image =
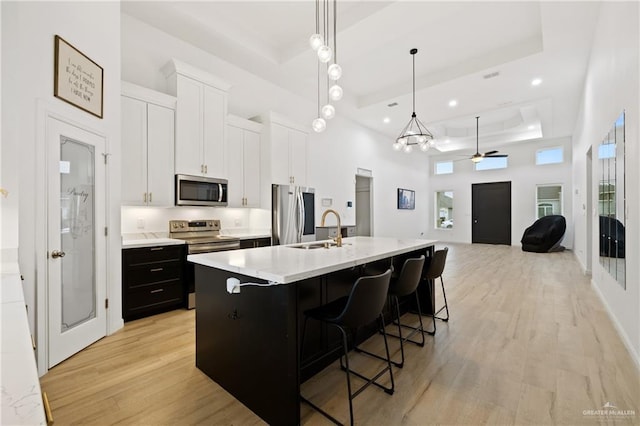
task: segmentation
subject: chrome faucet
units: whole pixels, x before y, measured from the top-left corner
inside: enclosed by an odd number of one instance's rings
[[[321,218],[321,225],[319,226],[325,226],[325,220],[328,213],[334,213],[337,219],[337,235],[335,239],[336,245],[338,247],[342,247],[341,221],[340,217],[337,211],[336,211],[332,209],[327,209],[323,214]]]

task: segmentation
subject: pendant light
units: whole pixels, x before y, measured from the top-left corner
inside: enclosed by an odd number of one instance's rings
[[[415,56],[419,49],[414,48],[409,51],[412,56],[413,66],[413,110],[411,118],[407,125],[403,129],[393,145],[393,148],[398,151],[402,150],[407,153],[413,152],[413,146],[418,145],[422,151],[428,151],[434,143],[434,139],[433,136],[426,127],[417,117],[415,111]]]
[[[312,49],[316,51],[318,59],[318,105],[317,118],[313,119],[312,128],[317,132],[323,132],[326,128],[326,120],[332,119],[335,115],[336,111],[335,106],[330,102],[340,100],[343,95],[343,89],[335,82],[342,77],[342,68],[337,62],[337,0],[333,0],[331,8],[331,0],[320,0],[316,0],[316,32],[310,37],[309,42]],[[324,88],[326,95],[326,102],[321,108],[321,84],[326,80],[326,86]],[[324,65],[326,73],[326,79],[320,77],[320,69]],[[332,20],[333,22],[333,34],[331,39],[330,26]],[[331,41],[333,42],[333,50],[331,47]],[[331,20],[331,12],[334,13]],[[320,25],[322,16],[322,26]]]

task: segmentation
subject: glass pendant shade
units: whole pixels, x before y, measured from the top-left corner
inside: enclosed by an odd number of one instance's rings
[[[324,40],[321,34],[312,34],[309,40],[310,47],[315,51],[316,51],[324,44]]]
[[[322,118],[317,118],[313,120],[312,125],[313,130],[319,133],[323,132],[326,128],[326,121]]]
[[[341,66],[335,63],[331,65],[330,65],[327,72],[328,72],[328,77],[332,80],[338,80],[342,75],[342,71]]]
[[[329,96],[331,100],[337,101],[341,99],[343,95],[343,90],[339,85],[335,84],[329,88]]]
[[[324,119],[332,119],[335,115],[335,108],[332,104],[327,104],[322,107],[321,112]]]
[[[317,53],[319,61],[323,63],[326,63],[330,61],[332,57],[332,50],[329,46],[323,45],[318,48]]]
[[[394,150],[399,151],[401,150],[403,145],[400,142],[396,141],[392,146]]]
[[[411,153],[413,149],[413,146],[409,144],[405,145],[403,149],[405,153]]]
[[[430,148],[430,144],[425,142],[420,144],[420,148],[423,152],[427,152]]]

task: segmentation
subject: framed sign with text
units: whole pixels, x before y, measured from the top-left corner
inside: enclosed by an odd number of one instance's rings
[[[54,87],[54,96],[85,111],[103,119],[103,68],[56,34],[55,42]]]

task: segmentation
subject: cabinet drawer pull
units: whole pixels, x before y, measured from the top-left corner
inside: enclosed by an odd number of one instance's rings
[[[154,268],[149,270],[151,271],[149,272],[156,272],[163,271],[163,268]]]
[[[165,290],[163,288],[157,289],[156,289],[149,292],[153,294],[154,293],[164,292],[163,291]]]
[[[149,203],[153,202],[152,201],[152,194],[150,191],[149,195],[148,200],[149,198]]]
[[[150,251],[159,251],[164,249],[164,247],[153,247],[155,248],[150,248]]]
[[[52,425],[54,422],[52,413],[48,398],[46,392],[43,391],[42,394],[43,403],[45,412],[46,422],[47,420],[47,425]]]

